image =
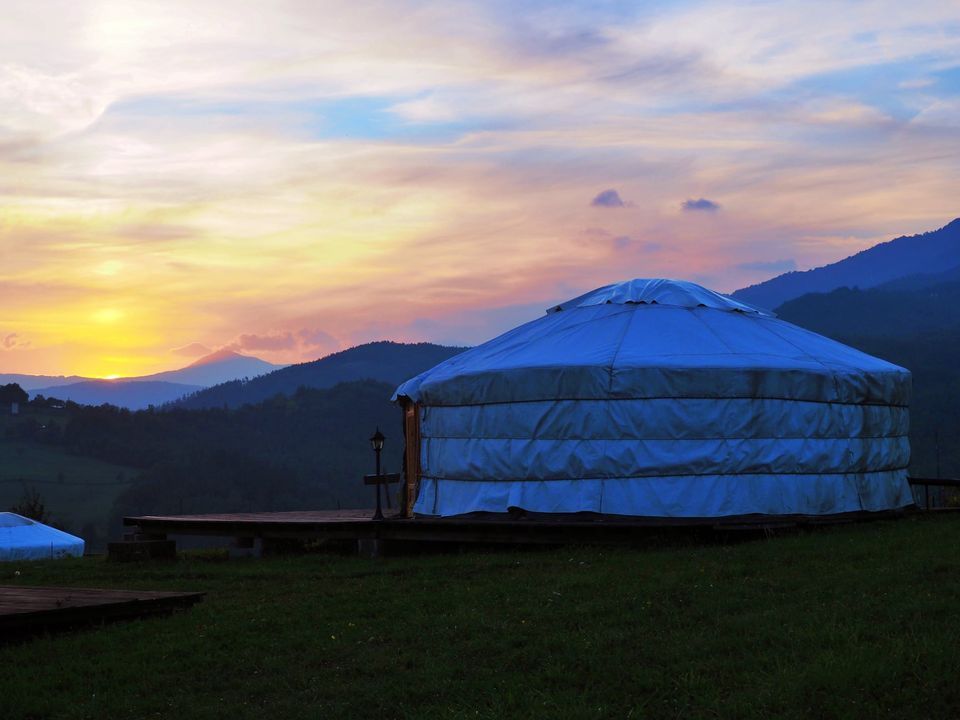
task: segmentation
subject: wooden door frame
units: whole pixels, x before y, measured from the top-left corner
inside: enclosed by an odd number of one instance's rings
[[[419,484],[421,471],[420,462],[420,404],[414,402],[408,398],[404,398],[401,403],[404,414],[404,437],[405,441],[404,460],[404,499],[403,510],[405,517],[412,517],[414,505]]]

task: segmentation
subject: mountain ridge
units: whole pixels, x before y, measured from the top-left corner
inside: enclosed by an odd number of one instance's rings
[[[292,395],[300,387],[323,389],[345,382],[371,380],[396,385],[468,348],[445,346],[429,343],[402,343],[391,341],[376,341],[346,349],[309,362],[292,365],[246,381],[236,380],[204,389],[174,403],[172,407],[192,409],[223,407],[237,407],[262,401],[277,395]]]
[[[774,309],[788,301],[809,293],[830,292],[840,287],[871,288],[893,280],[913,275],[935,274],[960,266],[960,217],[935,230],[908,236],[901,236],[878,244],[830,264],[804,271],[793,271],[735,291],[731,295],[734,299],[767,309]]]

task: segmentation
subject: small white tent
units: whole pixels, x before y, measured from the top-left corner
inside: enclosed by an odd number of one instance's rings
[[[603,514],[684,518],[788,514],[821,515],[900,508],[913,502],[907,480],[910,372],[689,282],[638,279],[600,288],[548,310],[546,315],[452,358],[401,385],[394,396],[407,410],[407,488],[417,513],[443,517],[479,511],[503,513],[512,508],[545,513],[595,512]]]
[[[84,540],[59,530],[11,512],[0,512],[0,562],[36,559],[50,559],[68,557],[79,557],[83,555],[84,547]]]

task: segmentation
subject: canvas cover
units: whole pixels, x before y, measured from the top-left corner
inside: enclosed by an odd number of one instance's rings
[[[84,543],[82,539],[12,512],[0,512],[0,562],[7,561],[60,558],[65,557],[81,557],[84,551]]]
[[[601,288],[550,309],[546,315],[461,354],[402,384],[394,396],[420,403],[422,475],[415,512],[443,516],[479,511],[504,512],[514,507],[537,512],[580,512],[666,517],[715,517],[750,514],[823,514],[902,507],[913,501],[907,484],[910,372],[693,284],[674,280],[634,280]]]

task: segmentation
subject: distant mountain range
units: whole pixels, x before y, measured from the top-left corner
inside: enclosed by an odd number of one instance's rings
[[[132,410],[141,410],[153,406],[159,406],[201,389],[201,387],[176,383],[149,381],[86,380],[81,382],[48,388],[40,388],[32,392],[33,396],[52,397],[85,405],[97,405],[108,404]]]
[[[930,274],[938,274],[960,265],[960,217],[938,230],[917,235],[901,237],[882,243],[832,264],[806,271],[790,272],[731,293],[734,299],[767,309],[774,309],[788,301],[809,293],[824,293],[843,287],[867,289],[900,278]]]
[[[203,357],[181,369],[142,376],[108,380],[73,376],[66,377],[56,376],[0,375],[2,383],[15,382],[33,395],[42,395],[89,405],[100,405],[106,403],[133,410],[166,404],[209,386],[240,378],[252,378],[282,367],[254,357],[242,355],[229,350],[222,350]]]
[[[91,380],[91,378],[87,378],[80,376],[61,376],[33,375],[14,373],[0,373],[0,385],[4,385],[12,383],[17,383],[24,391],[32,392],[39,388],[51,388],[83,382]]]
[[[246,404],[254,404],[278,395],[291,395],[301,387],[318,389],[329,388],[344,382],[371,380],[394,386],[465,350],[463,347],[450,347],[427,343],[407,344],[388,341],[380,341],[354,347],[311,362],[292,365],[247,381],[238,380],[217,385],[197,392],[176,402],[175,407],[189,409],[239,407]]]

